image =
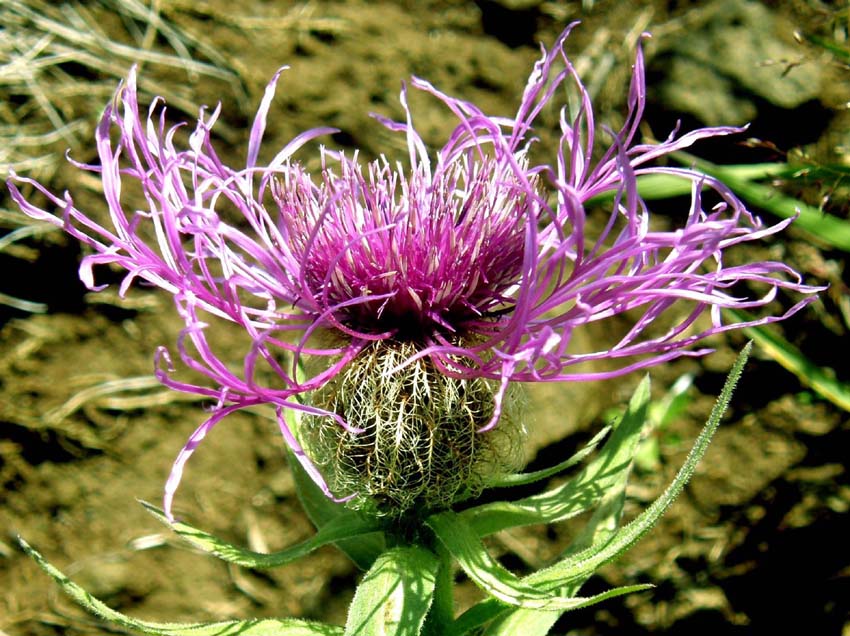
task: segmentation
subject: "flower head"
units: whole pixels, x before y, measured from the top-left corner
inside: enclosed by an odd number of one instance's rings
[[[110,262],[126,270],[122,294],[136,277],[171,292],[186,326],[177,348],[185,364],[209,377],[213,386],[186,384],[171,377],[167,350],[158,352],[157,373],[166,386],[215,398],[218,405],[181,451],[166,487],[167,510],[189,455],[212,427],[235,410],[259,404],[275,405],[282,433],[306,469],[330,497],[351,498],[360,490],[402,509],[422,500],[404,495],[414,482],[422,493],[443,487],[447,471],[463,475],[485,455],[488,472],[505,445],[487,433],[505,419],[506,396],[511,383],[602,379],[705,350],[692,348],[707,336],[746,325],[782,320],[813,300],[817,288],[804,285],[795,271],[778,261],[726,266],[723,257],[728,248],[782,231],[791,221],[765,227],[724,184],[695,170],[655,165],[655,160],[704,138],[739,132],[737,128],[704,128],[657,143],[641,143],[637,136],[645,101],[643,55],[638,48],[624,127],[600,136],[587,92],[562,48],[569,28],[535,65],[513,118],[493,117],[415,77],[410,85],[434,96],[453,112],[459,124],[433,158],[414,127],[403,88],[404,123],[377,119],[406,138],[409,155],[406,166],[382,156],[373,161],[321,149],[321,169],[311,174],[293,158],[303,144],[333,130],[320,127],[297,136],[265,166],[257,158],[280,71],[270,82],[251,129],[245,168],[230,168],[221,161],[210,138],[219,109],[201,114],[184,147],[177,142],[179,127],[167,127],[164,107],[157,101],[144,113],[139,110],[134,72],[118,91],[95,132],[100,165],[78,165],[101,175],[111,226],[101,225],[76,207],[69,194],[59,198],[34,181],[13,175],[8,184],[13,197],[26,214],[53,222],[94,250],[81,263],[81,279],[94,290],[93,266]],[[667,174],[691,182],[691,202],[674,230],[657,230],[637,189],[638,176]],[[577,111],[560,110],[560,139],[552,162],[534,163],[532,126],[564,82],[572,85],[580,99]],[[238,373],[225,364],[207,337],[205,314],[241,325],[252,341]],[[571,335],[583,326],[625,314],[635,315],[631,328],[600,350],[578,350]],[[781,288],[804,294],[785,314],[742,323],[726,322],[721,309],[766,306]],[[611,196],[609,219],[598,233],[588,231],[586,204],[599,194]],[[121,194],[124,182],[140,184],[148,207],[130,211]],[[45,195],[58,212],[40,209],[27,201],[16,185],[27,182]],[[282,414],[288,408],[307,415],[306,432],[292,431]],[[426,505],[444,505],[464,491],[465,476],[445,501],[426,501]],[[590,371],[579,364],[608,360],[608,371]],[[763,294],[753,297],[741,282],[757,283]],[[304,357],[326,360],[325,364],[300,365]],[[327,460],[327,454],[343,456],[340,464]],[[387,441],[407,439],[404,449]],[[444,419],[447,407],[460,417]]]

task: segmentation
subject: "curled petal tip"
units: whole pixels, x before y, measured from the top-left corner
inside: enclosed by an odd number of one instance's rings
[[[387,375],[410,373],[424,360],[429,371],[457,381],[487,381],[499,388],[490,394],[492,415],[478,430],[483,433],[499,425],[505,392],[509,383],[607,379],[679,357],[706,353],[693,348],[704,338],[740,326],[719,321],[721,308],[764,307],[780,290],[808,296],[819,289],[802,285],[795,271],[765,262],[737,268],[728,266],[725,250],[778,232],[790,221],[763,229],[730,188],[692,168],[668,168],[662,159],[699,141],[747,128],[704,128],[681,135],[677,129],[662,143],[641,142],[640,128],[646,96],[643,57],[638,45],[624,126],[607,136],[599,133],[589,93],[562,47],[574,21],[533,66],[514,118],[489,116],[473,103],[447,94],[419,76],[402,85],[402,122],[377,117],[389,130],[406,135],[407,165],[384,157],[365,163],[359,155],[322,149],[314,173],[295,158],[308,142],[338,129],[318,128],[299,134],[265,164],[259,155],[282,66],[267,84],[250,131],[245,166],[230,167],[216,152],[213,131],[219,109],[196,122],[187,147],[176,127],[168,128],[161,100],[140,112],[134,67],[107,108],[94,136],[100,164],[74,166],[100,176],[109,213],[107,223],[78,209],[72,201],[10,171],[7,182],[12,198],[27,215],[57,224],[90,249],[79,274],[95,290],[93,265],[106,263],[127,270],[122,292],[137,278],[172,294],[185,327],[176,342],[180,361],[204,379],[192,384],[172,378],[173,365],[165,349],[156,350],[156,375],[166,386],[214,400],[214,412],[191,436],[174,463],[163,500],[167,518],[186,462],[209,430],[228,413],[248,405],[276,405],[282,435],[308,473],[328,497],[337,497],[282,416],[283,407],[326,418],[334,414],[311,406],[300,396],[320,390],[370,351],[414,343],[419,349],[387,366]],[[690,206],[683,209],[677,228],[660,229],[636,184],[644,174],[674,175],[692,182]],[[432,154],[416,130],[407,99],[407,86],[429,93],[454,115],[457,124],[440,149]],[[579,95],[577,111],[563,109],[552,161],[538,163],[533,132],[539,114],[560,100],[565,86]],[[638,315],[628,330],[597,349],[581,350],[572,336],[591,324],[619,321]],[[243,365],[234,364],[232,347],[222,350],[204,327],[214,321],[234,322],[247,342]],[[613,194],[608,217],[599,225],[587,222],[586,202]],[[326,367],[299,378],[293,363],[302,356],[329,361]],[[15,184],[28,183],[49,201],[45,210],[27,201]],[[347,435],[366,433],[361,421],[335,416],[335,426]],[[122,193],[140,190],[147,205],[140,209]],[[808,297],[769,321],[782,319],[806,306]],[[598,362],[610,364],[608,371],[587,371],[581,366]],[[717,319],[700,331],[707,312]]]

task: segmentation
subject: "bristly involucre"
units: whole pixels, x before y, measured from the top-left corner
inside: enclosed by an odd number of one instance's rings
[[[521,397],[515,390],[508,393],[499,426],[485,434],[478,432],[492,417],[495,382],[481,378],[463,379],[450,377],[436,370],[430,359],[425,357],[403,365],[418,352],[416,342],[378,341],[369,346],[338,375],[311,396],[312,404],[358,424],[361,431],[355,434],[344,430],[326,417],[307,415],[302,419],[302,436],[308,455],[313,458],[335,495],[349,500],[351,506],[379,516],[399,516],[412,509],[419,511],[446,508],[456,501],[476,495],[494,478],[512,473],[523,466],[525,430],[519,416]]]
[[[792,220],[765,227],[723,183],[692,169],[661,166],[656,160],[702,139],[740,132],[736,127],[703,128],[653,144],[637,138],[645,103],[644,58],[637,50],[625,124],[616,134],[599,132],[588,94],[562,48],[570,26],[533,67],[514,118],[493,117],[415,77],[410,85],[439,99],[459,120],[455,130],[433,157],[417,133],[402,89],[406,122],[379,121],[406,138],[409,154],[406,166],[384,157],[365,163],[357,155],[321,150],[321,170],[309,174],[293,157],[305,143],[334,130],[320,127],[297,136],[266,164],[259,163],[260,146],[280,72],[270,81],[251,130],[245,167],[230,168],[218,157],[210,133],[220,111],[202,112],[186,142],[179,127],[167,127],[164,106],[157,100],[144,113],[138,103],[134,71],[105,111],[95,135],[100,164],[77,166],[100,174],[111,221],[102,225],[76,207],[70,195],[56,196],[32,179],[11,175],[10,194],[25,213],[60,226],[91,249],[81,265],[81,278],[95,290],[93,266],[112,263],[128,271],[121,293],[137,278],[171,292],[186,326],[176,347],[184,364],[210,378],[208,386],[176,380],[165,348],[157,353],[157,374],[166,386],[213,398],[217,406],[180,452],[165,490],[167,511],[186,461],[206,434],[230,412],[260,404],[275,405],[282,434],[309,473],[330,497],[333,493],[282,414],[293,408],[340,430],[331,446],[341,449],[339,439],[375,440],[362,457],[399,457],[404,452],[384,449],[377,430],[391,416],[420,414],[414,435],[424,436],[429,420],[418,388],[412,410],[371,411],[364,420],[338,399],[344,382],[373,367],[405,388],[421,373],[450,393],[463,385],[489,404],[458,403],[472,413],[449,425],[483,437],[499,423],[510,383],[602,379],[707,350],[692,348],[710,334],[785,319],[813,300],[819,288],[803,285],[797,273],[781,262],[724,263],[725,250],[782,231]],[[648,173],[674,176],[691,183],[691,200],[670,230],[658,230],[637,188],[637,178]],[[555,103],[565,82],[579,97],[576,111],[560,110],[560,140],[549,161],[535,163],[533,126],[542,108]],[[242,326],[251,342],[237,371],[222,360],[206,332],[211,316]],[[618,317],[629,311],[632,327],[598,350],[580,350],[571,335],[585,325]],[[723,310],[766,307],[782,288],[803,296],[782,314],[736,324]],[[585,205],[600,194],[610,196],[610,216],[599,232],[589,232]],[[385,474],[368,464],[348,459],[352,471],[326,470],[334,482],[363,473]],[[129,210],[121,192],[129,183],[141,187],[148,207]],[[49,201],[43,210],[22,194],[22,184],[35,189]],[[327,360],[304,378],[299,374],[304,356]],[[607,371],[591,371],[584,363],[607,360]],[[384,395],[377,389],[360,400]],[[452,461],[442,448],[444,466]]]

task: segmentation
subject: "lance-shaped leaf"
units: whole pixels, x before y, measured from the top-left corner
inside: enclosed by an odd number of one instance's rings
[[[560,596],[542,588],[527,584],[502,566],[489,554],[480,539],[469,525],[460,516],[450,511],[430,516],[426,522],[451,555],[457,560],[460,566],[469,577],[488,594],[502,603],[528,608],[540,609],[569,610],[587,606],[615,594],[608,592],[598,597],[582,597]],[[623,589],[622,593],[632,592],[634,588]]]
[[[611,430],[612,426],[606,426],[601,430],[580,450],[566,460],[548,468],[526,473],[513,474],[501,477],[488,484],[488,488],[514,487],[534,483],[554,476],[580,463],[595,450],[604,438]]]
[[[822,397],[850,413],[850,385],[841,381],[836,378],[832,369],[820,367],[809,359],[796,347],[786,340],[775,331],[767,326],[746,327],[742,331],[774,360],[790,372],[794,373],[803,384],[808,386]],[[746,312],[735,310],[727,310],[737,320],[751,320],[750,316]]]
[[[635,450],[640,439],[641,430],[646,420],[646,413],[649,400],[649,379],[645,378],[638,387],[632,397],[626,412],[597,457],[574,477],[563,485],[548,491],[513,502],[494,502],[471,508],[460,513],[463,518],[474,530],[478,536],[485,536],[510,527],[535,524],[549,524],[568,519],[595,506],[606,492],[616,487],[630,471]]]
[[[850,223],[842,218],[826,213],[817,207],[809,205],[802,201],[785,195],[772,186],[761,184],[739,176],[734,166],[730,167],[714,164],[683,152],[674,154],[675,159],[721,180],[744,200],[782,218],[797,217],[794,223],[795,228],[805,231],[830,246],[846,251],[850,251]]]
[[[126,629],[156,636],[340,636],[344,633],[341,627],[294,619],[257,619],[222,621],[210,623],[160,623],[138,620],[115,611],[74,583],[64,574],[44,559],[45,558],[19,536],[18,541],[24,551],[49,575],[59,584],[65,593],[86,610],[102,619]]]
[[[628,471],[623,471],[619,483],[605,494],[590,520],[570,546],[566,554],[578,552],[594,544],[599,544],[613,535],[621,520],[625,501],[625,490],[628,479]],[[518,634],[525,636],[545,636],[565,611],[554,611],[538,610],[519,607],[503,609],[494,621],[484,630],[483,636],[511,636]],[[652,587],[651,585],[617,587],[595,598],[595,602]],[[576,595],[591,573],[586,576],[559,590],[560,594],[568,596]]]
[[[601,506],[587,528],[574,544],[577,549],[590,542],[590,547],[569,553],[566,558],[553,566],[522,579],[522,583],[540,589],[565,594],[574,594],[588,577],[602,565],[615,559],[644,535],[654,524],[681,491],[703,455],[727,407],[750,352],[753,343],[747,343],[732,368],[721,393],[704,428],[682,467],[669,487],[645,512],[629,525],[612,534],[594,520],[604,518],[606,505],[619,507],[611,498]],[[464,634],[489,623],[485,636],[506,636],[520,632],[525,636],[542,636],[558,618],[561,612],[527,612],[523,609],[506,608],[491,598],[473,606],[457,619],[452,634]],[[630,589],[618,588],[607,592],[608,598],[652,586],[634,586]]]
[[[485,635],[498,634],[508,636],[540,636],[547,633],[548,628],[556,621],[547,621],[547,615],[554,616],[555,620],[565,611],[582,609],[616,597],[649,589],[652,585],[641,584],[637,585],[617,587],[589,597],[573,597],[575,603],[570,607],[553,610],[534,610],[525,615],[530,617],[529,622],[515,621],[493,624],[496,629],[505,626],[501,631],[485,631]],[[447,636],[461,636],[472,633],[480,634],[480,627],[495,619],[513,616],[525,611],[521,608],[507,607],[496,599],[490,598],[475,605],[461,615],[447,632]]]
[[[414,546],[393,548],[379,556],[358,586],[352,603],[350,607],[345,629],[345,636],[419,636],[433,599],[434,587],[439,565],[436,555],[423,548]]]
[[[542,610],[520,607],[502,608],[490,600],[473,607],[457,620],[458,634],[466,633],[472,628],[489,623],[482,636],[545,636],[566,610]],[[594,513],[591,519],[570,547],[569,553],[580,550],[587,546],[611,536],[615,531],[621,517],[625,499],[624,495],[625,477],[622,489],[613,489]],[[614,588],[590,598],[583,604],[572,609],[588,606],[612,598],[630,593],[650,589],[653,585],[635,585]],[[562,595],[571,597],[576,595],[589,575],[557,590]]]
[[[343,515],[336,517],[320,528],[313,537],[284,550],[271,553],[261,553],[245,549],[225,541],[180,521],[170,522],[161,510],[146,502],[141,501],[142,505],[155,517],[197,548],[214,555],[226,561],[247,567],[262,569],[280,566],[297,559],[324,545],[369,534],[380,530],[379,522],[357,515]]]
[[[514,605],[533,604],[540,607],[552,599],[552,595],[521,584],[518,578],[498,563],[489,553],[474,530],[460,517],[451,511],[447,511],[430,516],[426,522],[451,555],[457,560],[460,566],[474,582],[488,594],[506,603]]]
[[[511,636],[519,634],[523,636],[545,636],[549,634],[551,629],[564,612],[560,611],[550,611],[532,610],[521,608],[516,609],[510,608],[501,613],[494,622],[490,624],[484,632],[482,636]]]
[[[529,576],[525,581],[545,590],[558,590],[575,581],[582,580],[604,564],[614,560],[633,545],[649,531],[681,492],[705,453],[711,440],[730,401],[735,387],[742,373],[752,347],[750,341],[740,353],[727,378],[720,395],[713,408],[707,423],[696,440],[685,462],[668,488],[636,519],[615,533],[611,538],[595,543],[590,547],[570,556],[554,565]]]
[[[603,496],[590,519],[569,547],[566,554],[574,554],[592,545],[602,543],[614,534],[621,521],[626,497],[626,488],[631,470],[630,468],[619,471],[617,480]],[[548,611],[520,608],[507,608],[485,629],[484,636],[512,636],[519,633],[525,636],[546,636],[564,611]],[[559,590],[562,595],[574,596],[590,576],[590,574]],[[608,598],[638,590],[628,587],[610,589]],[[637,453],[638,447],[633,450]],[[605,599],[599,598],[597,602]]]

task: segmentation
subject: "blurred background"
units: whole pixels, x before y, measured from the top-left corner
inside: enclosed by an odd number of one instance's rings
[[[712,633],[719,636],[789,633],[850,636],[850,481],[847,469],[850,398],[847,335],[850,319],[846,266],[850,240],[850,10],[845,3],[810,0],[617,1],[465,0],[296,2],[203,0],[0,0],[0,167],[38,178],[55,192],[71,190],[79,207],[101,218],[106,213],[98,180],[68,165],[64,153],[83,163],[94,160],[93,128],[121,78],[137,63],[143,110],[156,94],[166,98],[171,121],[195,121],[200,104],[223,106],[215,132],[219,154],[234,167],[245,161],[248,129],[266,83],[279,66],[288,64],[272,109],[262,157],[270,158],[295,135],[311,127],[332,126],[342,131],[322,141],[329,146],[404,159],[404,142],[369,117],[370,111],[400,119],[400,84],[413,73],[495,115],[512,115],[533,63],[569,21],[582,20],[566,46],[595,100],[597,121],[616,129],[623,117],[635,45],[645,30],[649,87],[643,137],[662,139],[675,127],[751,123],[745,134],[696,146],[692,152],[735,188],[768,223],[801,209],[800,221],[747,259],[767,257],[788,262],[815,284],[831,285],[818,302],[779,327],[712,339],[716,354],[653,369],[655,430],[645,441],[629,493],[632,517],[669,483],[710,409],[733,358],[748,337],[758,344],[725,422],[688,489],[656,529],[626,557],[591,580],[588,593],[627,583],[652,582],[656,589],[565,615],[554,633],[575,635]],[[190,432],[205,418],[200,401],[162,389],[152,377],[153,353],[158,345],[172,346],[182,325],[167,295],[136,287],[122,301],[113,289],[89,294],[76,277],[81,248],[60,231],[22,216],[3,189],[0,198],[0,636],[100,635],[105,629],[66,599],[18,548],[13,537],[19,533],[78,582],[119,611],[166,622],[294,615],[342,623],[359,573],[339,552],[326,547],[290,568],[262,572],[240,569],[195,553],[143,511],[135,498],[158,502],[171,464]],[[203,529],[261,551],[279,549],[310,535],[312,527],[300,510],[275,423],[259,415],[235,415],[212,434],[191,462],[177,501],[178,515]],[[618,413],[639,377],[593,384],[557,384],[530,389],[530,466],[542,468],[568,456]],[[545,565],[569,544],[572,528],[566,525],[502,532],[489,545],[518,574]],[[436,148],[455,124],[451,114],[433,100],[416,94],[412,99],[417,129]],[[659,191],[653,204],[660,223],[674,224],[686,212],[686,200]],[[556,139],[557,111],[552,107],[538,129],[543,151]],[[473,585],[461,586],[461,607],[479,597]],[[606,334],[589,331],[580,337],[603,344]],[[309,165],[317,156],[308,147],[298,155]],[[790,298],[778,298],[774,314],[791,305]],[[120,281],[120,274],[102,271],[101,281]]]

